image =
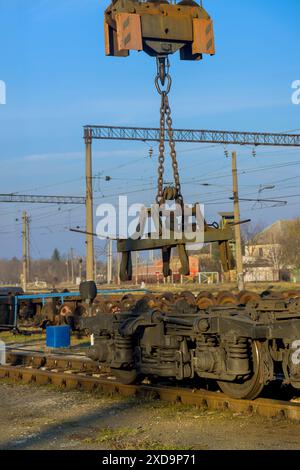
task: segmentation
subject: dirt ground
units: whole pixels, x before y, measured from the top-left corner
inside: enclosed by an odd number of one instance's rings
[[[256,449],[261,450],[300,449],[300,423],[294,423],[289,421],[265,419],[255,416],[247,416],[229,412],[215,412],[179,405],[171,405],[152,400],[143,401],[98,395],[93,395],[82,392],[64,392],[52,387],[41,387],[30,385],[18,385],[0,381],[0,449],[27,449],[88,450],[93,449],[114,450],[136,449],[157,450],[175,450]]]

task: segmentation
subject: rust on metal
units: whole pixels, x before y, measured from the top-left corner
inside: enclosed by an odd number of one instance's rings
[[[213,23],[211,19],[205,19],[193,18],[193,24],[194,38],[192,46],[192,54],[206,54],[215,55],[215,47],[213,29]]]
[[[119,50],[133,50],[140,51],[143,49],[141,29],[141,19],[140,15],[120,12],[116,14],[117,35],[117,42]]]

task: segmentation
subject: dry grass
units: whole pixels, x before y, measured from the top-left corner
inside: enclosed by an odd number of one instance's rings
[[[46,332],[44,331],[37,332],[36,328],[32,329],[28,328],[21,328],[21,331],[25,331],[25,334],[15,334],[10,331],[0,331],[0,339],[7,344],[14,344],[28,346],[32,346],[36,348],[41,348],[45,347],[46,339]],[[89,346],[89,338],[85,337],[78,338],[76,334],[71,334],[71,347],[85,346]]]
[[[212,293],[217,293],[220,291],[229,291],[237,295],[238,291],[236,283],[228,283],[212,284],[208,285],[189,282],[185,284],[173,284],[169,283],[156,285],[158,284],[151,285],[147,284],[145,288],[156,293],[162,293],[168,291],[175,293],[179,293],[183,291],[190,291],[196,294],[202,291],[208,291]],[[278,282],[274,283],[268,282],[261,282],[259,283],[246,283],[245,288],[246,290],[255,292],[260,293],[266,290],[271,286],[273,291],[277,292],[289,290],[300,290],[300,283],[284,282]]]
[[[147,436],[146,430],[141,427],[137,428],[127,428],[129,427],[119,428],[105,427],[98,432],[94,438],[85,439],[85,443],[95,445],[102,445],[112,450],[190,450],[192,447],[181,446],[168,442],[163,443],[159,441],[153,440]]]

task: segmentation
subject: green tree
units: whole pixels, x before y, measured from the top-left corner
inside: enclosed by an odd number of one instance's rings
[[[58,262],[61,261],[61,257],[58,249],[56,247],[53,252],[51,260],[54,262]]]

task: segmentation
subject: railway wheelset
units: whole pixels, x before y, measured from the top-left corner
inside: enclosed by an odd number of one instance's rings
[[[273,292],[268,290],[260,294],[246,290],[236,295],[229,291],[212,292],[204,291],[195,296],[190,290],[178,293],[168,291],[163,293],[127,293],[123,295],[98,295],[94,282],[85,282],[80,287],[80,297],[66,301],[63,305],[54,300],[38,308],[31,300],[21,302],[17,326],[36,325],[44,328],[48,325],[69,325],[73,331],[93,335],[93,344],[87,354],[101,367],[108,367],[121,383],[130,384],[142,382],[146,377],[153,381],[160,379],[187,383],[190,387],[194,381],[203,380],[208,384],[218,385],[223,392],[234,398],[256,399],[268,384],[300,389],[300,291]],[[0,301],[3,319],[10,315],[14,293],[10,293]]]
[[[147,377],[151,380],[166,378],[171,380],[191,382],[198,379],[217,384],[223,392],[232,397],[242,399],[256,399],[268,384],[285,385],[296,389],[300,389],[300,293],[296,291],[277,293],[265,292],[261,295],[251,292],[243,292],[235,296],[229,292],[221,292],[215,296],[207,292],[203,292],[196,296],[190,292],[184,292],[178,295],[168,292],[158,295],[148,294],[136,300],[132,295],[125,296],[119,301],[91,300],[89,315],[82,317],[79,323],[82,330],[89,334],[93,334],[94,342],[89,351],[89,356],[100,364],[109,367],[120,382],[130,384],[141,382]],[[88,293],[89,285],[85,286]]]

